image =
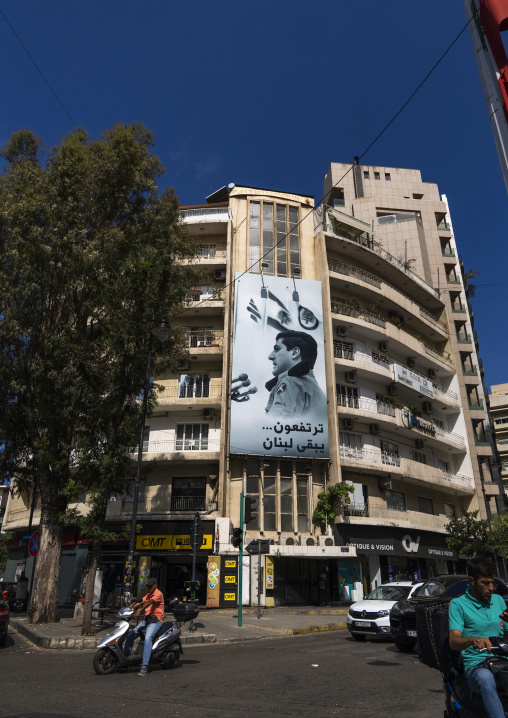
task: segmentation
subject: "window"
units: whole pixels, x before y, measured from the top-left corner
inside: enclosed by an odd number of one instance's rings
[[[296,531],[308,532],[310,525],[309,517],[310,477],[307,471],[301,469],[302,463],[288,460],[268,460],[248,459],[246,463],[247,482],[246,489],[247,495],[254,499],[252,510],[252,521],[246,526],[248,530],[259,530],[267,532],[279,531],[285,533],[292,533]],[[294,511],[296,505],[296,522]]]
[[[508,424],[508,417],[498,417],[500,418],[495,418],[494,421],[495,424],[498,425]]]
[[[386,181],[391,181],[391,177],[390,173],[385,173],[385,175],[384,176]]]
[[[356,458],[354,457],[362,458],[362,439],[361,435],[347,432],[340,432],[339,436],[340,440],[340,452],[342,456]]]
[[[422,497],[418,497],[418,511],[422,513],[430,514],[434,514],[433,501],[430,499]]]
[[[381,443],[382,463],[391,465],[400,466],[400,458],[398,445],[387,441],[382,439]]]
[[[427,464],[427,459],[426,455],[420,452],[413,450],[411,452],[411,457],[413,461],[424,464]]]
[[[377,364],[383,367],[384,368],[388,369],[390,365],[390,360],[385,356],[384,355],[374,351],[372,351],[371,354],[373,363]]]
[[[190,301],[201,301],[211,299],[214,297],[214,289],[212,285],[198,285],[192,288],[191,293],[189,297]]]
[[[214,337],[214,328],[210,326],[206,327],[185,327],[186,337],[186,346],[189,348],[204,347],[208,347],[212,346]]]
[[[198,256],[202,258],[210,258],[212,259],[216,257],[217,250],[217,246],[209,244],[210,245],[201,245],[199,251]]]
[[[444,512],[446,517],[449,518],[453,515],[452,514],[455,510],[455,506],[452,504],[448,503],[444,503]]]
[[[177,424],[176,441],[176,451],[208,450],[208,436],[209,424]]]
[[[206,509],[206,479],[203,477],[175,477],[172,481],[171,506],[172,511],[182,510],[195,511],[201,511]]]
[[[144,454],[149,451],[150,428],[150,426],[146,426],[144,427],[143,436],[143,446],[142,450]]]
[[[438,468],[442,471],[446,473],[450,473],[450,467],[449,462],[441,459],[438,459],[437,464],[438,462]]]
[[[261,269],[259,260],[263,257],[262,261],[268,265],[263,271],[264,275],[292,276],[294,267],[300,265],[299,240],[299,207],[264,202],[250,202],[249,217],[249,259],[251,272],[259,273]]]
[[[364,170],[363,175],[364,179],[369,179],[369,171]]]
[[[405,494],[402,492],[390,490],[386,490],[386,500],[387,508],[394,510],[405,511],[406,509]]]
[[[358,392],[357,388],[336,384],[337,398],[337,402],[339,406],[354,408],[358,408]]]
[[[354,344],[347,342],[333,341],[334,353],[334,358],[340,358],[350,360],[354,360]]]
[[[380,178],[380,173],[375,171],[374,174],[374,178],[375,180],[379,180]]]
[[[181,374],[179,378],[179,398],[205,398],[210,396],[210,374]]]

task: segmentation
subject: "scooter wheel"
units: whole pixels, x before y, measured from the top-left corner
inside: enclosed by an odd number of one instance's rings
[[[100,649],[95,655],[93,661],[93,666],[96,673],[100,675],[107,675],[114,672],[118,665],[118,659],[109,649]]]
[[[179,660],[180,656],[180,651],[170,651],[164,656],[164,660],[162,663],[162,667],[165,669],[171,669],[175,668]]]

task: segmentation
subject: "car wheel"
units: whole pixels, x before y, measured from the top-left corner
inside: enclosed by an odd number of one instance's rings
[[[395,639],[394,642],[397,649],[403,652],[407,652],[412,651],[416,644],[416,640],[408,639]]]
[[[353,633],[351,634],[354,640],[359,641],[363,641],[366,639],[366,635],[365,634]]]
[[[109,649],[100,649],[95,655],[93,661],[93,666],[96,673],[100,675],[107,675],[114,672],[118,665],[118,659]]]

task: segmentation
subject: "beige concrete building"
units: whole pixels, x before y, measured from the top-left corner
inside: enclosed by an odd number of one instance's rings
[[[457,557],[445,545],[445,526],[451,509],[478,509],[483,518],[497,511],[501,490],[491,472],[491,449],[485,429],[486,413],[472,322],[446,199],[415,170],[332,164],[325,178],[326,203],[315,210],[312,196],[230,184],[209,196],[205,204],[181,208],[183,222],[199,240],[203,283],[192,290],[185,311],[172,322],[185,328],[190,357],[177,373],[160,376],[159,404],[147,423],[143,453],[146,468],[137,518],[142,527],[137,539],[138,561],[157,577],[166,594],[181,593],[190,568],[189,532],[196,511],[202,518],[204,538],[198,559],[202,603],[232,605],[238,600],[238,549],[232,545],[233,529],[240,527],[240,494],[248,496],[252,506],[244,545],[258,538],[267,540],[266,555],[243,557],[244,602],[258,601],[258,576],[261,604],[326,604],[360,596],[383,580],[425,577],[456,568]],[[236,330],[235,301],[240,295],[234,273],[259,276],[261,291],[249,303],[253,328],[246,341],[254,356],[261,349],[260,318],[271,300],[281,327],[296,310],[300,327],[323,332],[323,382],[327,403],[320,427],[328,425],[328,451],[318,452],[318,441],[298,442],[298,451],[253,450],[249,429],[245,433],[244,449],[230,450],[232,404],[241,400],[255,430],[254,407],[273,400],[262,384],[253,385],[231,374]],[[334,526],[316,527],[312,519],[320,493],[342,480],[354,488],[351,504],[340,507]],[[74,587],[87,553],[86,540],[67,543],[63,554],[77,556],[61,587],[61,597]],[[132,515],[132,496],[112,497],[107,521],[118,528]],[[21,534],[26,524],[27,504],[10,501],[5,524]],[[103,560],[121,569],[128,547],[120,541],[104,547]],[[300,301],[308,281],[321,284],[322,302],[311,310]],[[283,277],[288,288],[289,310],[271,288]],[[284,433],[309,431],[302,422],[286,424],[286,417],[279,426]],[[267,357],[261,351],[265,374],[272,371]],[[12,545],[11,569],[21,548]],[[288,390],[288,382],[276,385],[278,395]]]
[[[499,468],[505,492],[508,488],[508,383],[491,385],[491,392],[489,396],[491,423],[493,429],[495,442],[500,463]]]

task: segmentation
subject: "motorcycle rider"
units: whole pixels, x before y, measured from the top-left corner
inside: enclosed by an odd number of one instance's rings
[[[451,601],[449,609],[449,643],[452,650],[461,651],[466,675],[466,680],[471,690],[481,695],[485,711],[490,718],[504,718],[505,712],[497,692],[495,678],[492,672],[482,665],[487,655],[479,651],[485,649],[490,654],[491,644],[489,636],[502,636],[508,628],[508,613],[504,599],[500,595],[494,594],[494,567],[490,561],[476,557],[467,563],[470,585],[465,594]]]
[[[146,628],[143,655],[141,668],[138,674],[140,676],[146,676],[148,672],[148,666],[152,648],[153,640],[163,623],[164,619],[164,598],[162,593],[157,587],[157,580],[151,577],[147,582],[148,593],[143,598],[141,602],[132,601],[130,608],[136,609],[134,616],[139,616],[142,610],[145,610],[145,619],[132,630],[129,633],[126,639],[124,647],[124,654],[127,658],[131,653],[134,641],[141,629]]]

